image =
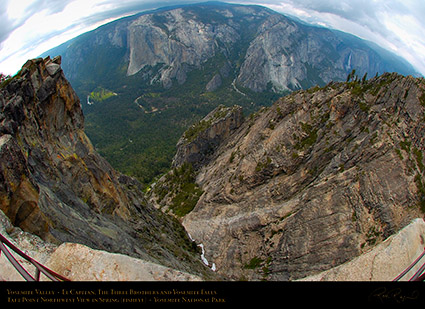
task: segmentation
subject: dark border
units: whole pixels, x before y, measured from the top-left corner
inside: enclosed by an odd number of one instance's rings
[[[425,300],[425,284],[421,282],[34,282],[0,282],[0,304],[12,305],[17,304],[41,304],[45,305],[72,304],[107,304],[112,303],[130,305],[198,305],[253,305],[288,305],[292,304],[303,305],[337,304],[341,305],[382,304],[402,304],[406,305],[423,304]]]

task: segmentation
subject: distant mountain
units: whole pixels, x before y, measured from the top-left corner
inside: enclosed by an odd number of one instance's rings
[[[279,97],[294,90],[305,89],[316,85],[323,86],[331,81],[343,81],[353,69],[361,77],[370,77],[387,72],[397,72],[405,75],[416,74],[414,69],[400,58],[352,35],[319,27],[310,26],[260,6],[247,6],[212,2],[199,4],[165,8],[120,19],[78,37],[46,53],[52,56],[62,55],[62,67],[81,100],[86,118],[86,130],[98,150],[119,170],[136,177],[146,183],[167,170],[174,154],[176,141],[187,128],[220,104],[228,106],[237,104],[243,107],[247,114],[263,106],[268,106]]]

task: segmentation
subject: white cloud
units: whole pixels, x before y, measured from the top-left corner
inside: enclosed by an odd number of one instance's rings
[[[419,21],[413,15],[399,14],[386,12],[381,14],[380,15],[383,27],[388,30],[386,40],[389,47],[392,43],[392,50],[405,58],[414,65],[425,75],[425,38],[422,33],[425,30]]]
[[[26,12],[28,8],[32,3],[28,1],[22,0],[13,0],[15,1],[10,1],[10,2],[7,8],[7,14],[9,18],[13,20],[17,20],[21,18]]]
[[[0,9],[6,8],[0,14],[0,73],[15,74],[27,60],[38,56],[44,52],[84,32],[92,30],[109,21],[145,10],[167,5],[177,1],[133,0],[9,0],[0,4]],[[197,1],[184,1],[185,3]]]
[[[28,58],[36,57],[45,51],[66,41],[84,32],[95,28],[106,21],[140,11],[170,4],[194,2],[201,2],[202,0],[183,1],[164,0],[160,2],[151,0],[2,0],[0,4],[0,71],[11,74],[15,73]],[[297,17],[307,22],[344,31],[372,41],[404,57],[425,74],[425,41],[422,36],[425,31],[425,1],[421,0],[270,0],[233,1],[228,2],[263,5],[279,12]]]
[[[0,70],[12,74],[16,72],[29,58],[33,58],[38,56],[47,50],[69,40],[78,35],[95,28],[101,24],[96,23],[89,25],[80,22],[85,18],[89,17],[90,13],[77,15],[73,12],[89,12],[88,6],[80,6],[82,1],[76,1],[65,8],[62,12],[52,13],[47,9],[41,10],[31,15],[22,25],[14,31],[4,43],[0,52],[0,61],[6,59],[1,65]],[[85,3],[89,0],[83,0]]]

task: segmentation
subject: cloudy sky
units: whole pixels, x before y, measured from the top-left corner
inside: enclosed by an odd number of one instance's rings
[[[46,51],[76,36],[112,20],[121,17],[145,10],[178,3],[202,2],[202,0],[188,1],[119,0],[0,0],[0,72],[14,75],[28,59],[36,57]],[[308,22],[329,27],[351,33],[360,37],[374,42],[392,51],[408,60],[419,71],[425,76],[425,0],[263,0],[237,1],[229,0],[225,2],[262,5],[284,14],[291,15]]]

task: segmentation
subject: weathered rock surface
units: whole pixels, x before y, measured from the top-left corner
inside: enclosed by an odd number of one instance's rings
[[[138,74],[148,80],[152,86],[158,83],[167,89],[174,84],[181,85],[186,82],[189,72],[200,69],[209,61],[215,62],[213,69],[205,73],[210,76],[204,86],[209,91],[213,91],[219,87],[223,72],[218,72],[223,65],[228,65],[226,76],[232,76],[238,84],[254,91],[298,89],[337,80],[344,80],[349,72],[355,68],[360,75],[367,73],[373,77],[377,72],[394,71],[404,74],[413,74],[414,70],[395,56],[353,36],[323,28],[306,25],[288,17],[261,6],[218,3],[199,3],[198,4],[164,8],[151,12],[143,13],[116,21],[79,38],[65,44],[49,54],[62,54],[64,58],[64,67],[71,80],[76,82],[80,79],[99,79],[91,74],[124,72],[131,76]],[[86,63],[89,58],[94,63]]]
[[[120,254],[103,251],[99,250],[95,250],[83,245],[74,243],[64,243],[59,246],[51,243],[46,242],[33,234],[24,232],[19,228],[14,227],[6,216],[0,210],[0,233],[29,256],[44,265],[50,269],[72,281],[198,281],[202,278],[183,272],[179,271],[154,263]],[[2,253],[0,257],[0,280],[11,281],[23,281],[24,279],[15,269]],[[28,270],[31,275],[35,276],[35,267],[24,259],[10,250],[15,257],[24,268]],[[41,280],[51,281],[50,279],[41,274]]]
[[[423,219],[417,219],[396,234],[391,236],[383,242],[370,251],[356,258],[351,261],[325,272],[302,279],[302,281],[392,281],[406,269],[414,261],[423,253],[425,244],[425,223]],[[425,257],[400,279],[400,281],[407,281],[414,275],[425,261]]]
[[[180,139],[177,144],[177,150],[172,163],[172,169],[155,182],[148,194],[149,200],[158,208],[165,212],[171,211],[172,214],[182,217],[193,209],[202,193],[202,191],[195,182],[196,172],[208,163],[213,157],[215,152],[227,139],[235,131],[241,126],[244,120],[242,109],[240,106],[226,107],[221,105],[216,108],[198,123],[189,128]]]
[[[234,43],[239,36],[235,29],[229,25],[225,24],[214,27],[210,24],[206,24],[193,18],[188,18],[192,13],[180,8],[156,14],[152,14],[142,15],[128,26],[129,40],[129,47],[130,53],[127,74],[132,75],[138,72],[146,66],[153,67],[158,64],[165,65],[160,72],[159,79],[165,88],[171,86],[172,80],[176,80],[181,84],[186,81],[186,74],[191,67],[198,67],[209,58],[213,56],[218,49],[219,44],[217,40],[224,44],[229,44]]]
[[[77,280],[203,280],[207,278],[262,280],[295,280],[313,275],[309,280],[386,280],[415,258],[423,240],[423,221],[415,221],[413,236],[403,230],[397,238],[389,238],[424,213],[425,196],[423,155],[424,145],[425,84],[423,80],[387,73],[369,81],[356,79],[347,83],[331,83],[325,87],[296,92],[244,120],[239,107],[217,109],[184,135],[177,154],[175,171],[186,183],[174,186],[176,190],[168,200],[192,206],[181,221],[191,235],[205,250],[202,256],[218,271],[218,277],[200,262],[198,250],[178,221],[162,213],[146,201],[137,181],[115,171],[95,152],[83,130],[83,119],[79,102],[59,67],[60,59],[30,60],[18,75],[0,89],[0,209],[9,219],[1,215],[1,231],[37,260]],[[373,277],[355,277],[351,270],[365,264],[370,268],[387,263],[396,254],[401,264],[394,262],[383,271],[373,270]],[[17,280],[7,276],[13,269],[1,258],[2,279]],[[349,261],[357,261],[357,266],[347,266],[320,274]],[[380,254],[370,251],[382,242]],[[196,166],[186,173],[182,166]],[[121,270],[116,273],[109,272],[112,266]],[[387,248],[399,246],[399,251]]]
[[[389,65],[383,57],[369,46],[360,44],[360,40],[354,40],[327,29],[306,26],[287,17],[262,7],[218,4],[208,4],[208,6],[197,5],[161,11],[143,15],[134,20],[128,27],[129,62],[126,74],[133,75],[146,67],[162,66],[152,80],[159,80],[166,89],[175,81],[182,85],[186,80],[187,73],[195,68],[200,68],[204,62],[221,53],[228,57],[235,52],[246,52],[236,78],[238,84],[255,91],[264,91],[270,86],[276,91],[282,91],[302,88],[313,83],[326,83],[332,80],[343,80],[354,67],[360,72],[372,75],[389,69]],[[221,85],[220,74],[215,74],[206,86],[207,91],[213,91]],[[246,50],[239,51],[237,46],[248,46]],[[199,10],[208,10],[208,16]]]
[[[173,166],[179,166],[185,163],[189,163],[196,169],[208,163],[210,157],[225,139],[240,127],[244,120],[242,108],[238,106],[231,107],[219,106],[207,115],[204,119],[187,130],[183,136],[178,142],[176,154],[173,160]]]
[[[0,208],[10,219],[13,225],[52,243],[73,242],[84,244],[92,248],[117,252],[174,268],[206,275],[208,271],[199,259],[199,254],[180,223],[158,211],[145,200],[140,184],[135,180],[117,172],[97,153],[84,132],[84,120],[79,100],[60,68],[60,58],[29,60],[14,78],[0,90]]]
[[[25,232],[21,229],[12,225],[8,217],[0,210],[0,233],[5,237],[13,244],[29,256],[44,265],[57,247],[58,245],[43,241],[40,237],[33,234]],[[24,279],[7,259],[3,253],[0,256],[0,281],[23,281]],[[8,249],[15,257],[22,266],[34,277],[36,268],[31,264],[8,248]],[[45,279],[44,274],[40,277]]]
[[[251,116],[220,145],[210,157],[210,161],[197,172],[196,182],[203,192],[193,210],[184,217],[183,224],[194,239],[205,246],[207,260],[215,263],[219,272],[233,279],[265,280],[294,280],[338,266],[366,252],[404,227],[414,218],[423,217],[425,196],[424,181],[424,102],[425,85],[423,80],[392,74],[385,74],[369,81],[356,79],[347,83],[331,83],[325,87],[296,92],[279,100],[270,108],[266,108]]]
[[[157,264],[138,259],[124,255],[97,250],[95,250],[83,245],[71,243],[64,243],[57,248],[50,257],[46,264],[51,269],[66,276],[69,279],[73,281],[200,281],[201,278],[190,274],[179,271]]]

